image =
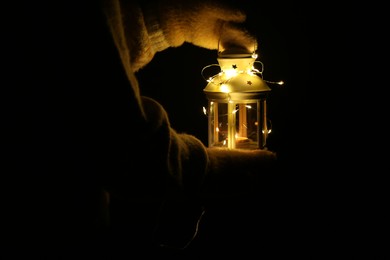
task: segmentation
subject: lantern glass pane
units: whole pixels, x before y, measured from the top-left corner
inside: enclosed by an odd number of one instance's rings
[[[210,111],[209,116],[209,147],[228,147],[228,124],[227,103],[211,102],[209,104]]]
[[[209,147],[223,147],[231,149],[263,149],[265,145],[266,136],[268,132],[267,128],[266,119],[265,100],[254,99],[256,100],[252,100],[221,102],[217,102],[213,101],[209,102]]]
[[[247,102],[241,102],[236,104],[236,109],[235,113],[236,117],[235,124],[236,122],[236,137],[235,135],[236,148],[243,149],[255,149],[259,148],[258,145],[258,111],[257,102],[255,101],[253,102],[249,101]]]

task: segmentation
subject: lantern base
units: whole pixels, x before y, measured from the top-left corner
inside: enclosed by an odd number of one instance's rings
[[[236,141],[235,145],[235,149],[239,149],[252,150],[261,149],[259,146],[258,142],[252,140],[248,138],[237,138]],[[227,148],[227,140],[225,140],[221,142],[217,142],[212,145],[212,147]]]

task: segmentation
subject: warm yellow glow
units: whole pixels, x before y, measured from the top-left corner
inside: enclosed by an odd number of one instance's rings
[[[272,82],[274,81],[266,81],[266,82],[274,84],[283,85],[284,85],[284,81]]]
[[[228,70],[224,71],[227,78],[229,79],[237,75],[237,71],[233,69]]]
[[[223,84],[220,86],[220,91],[224,93],[229,93],[230,92],[230,88],[227,86],[229,85]]]
[[[252,68],[251,73],[254,74],[261,74],[261,73],[258,69]]]
[[[237,132],[235,135],[235,138],[241,140],[245,140],[249,138],[245,137],[240,136]]]
[[[210,147],[225,147],[229,149],[261,149],[265,148],[267,138],[271,131],[271,125],[267,118],[267,109],[266,102],[263,98],[262,91],[266,92],[270,90],[266,83],[271,83],[277,85],[283,85],[284,81],[278,81],[272,82],[263,79],[263,64],[259,61],[255,61],[259,56],[254,53],[246,53],[243,55],[236,53],[240,55],[222,56],[218,60],[221,71],[217,74],[211,77],[203,77],[208,83],[204,91],[209,99],[208,106],[203,107],[203,113],[208,116],[208,142]],[[261,64],[261,69],[257,69],[257,63]],[[217,101],[213,103],[210,99]],[[218,126],[222,127],[221,131]]]
[[[247,139],[249,138],[245,137],[236,136],[236,142],[241,142],[249,140]]]

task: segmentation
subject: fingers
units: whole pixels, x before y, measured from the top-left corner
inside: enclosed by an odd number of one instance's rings
[[[256,51],[256,47],[257,43],[256,38],[244,29],[235,24],[229,23],[225,23],[221,28],[220,36],[220,51],[228,49],[238,48],[245,49],[249,53]]]
[[[222,4],[221,2],[215,1],[210,1],[208,2],[203,2],[199,7],[198,5],[199,10],[203,9],[203,12],[206,12],[217,19],[224,21],[230,22],[241,23],[245,21],[246,19],[246,14],[241,10],[232,6],[229,6],[225,4],[227,3]]]
[[[222,51],[229,48],[235,48],[246,49],[248,53],[252,53],[256,44],[256,39],[240,26],[246,19],[246,14],[241,10],[231,5],[228,5],[226,1],[210,0],[211,1],[175,0],[162,0],[165,5],[161,4],[159,9],[160,13],[159,21],[166,40],[172,46],[179,46],[184,42],[188,42],[200,47],[213,50],[218,50]]]
[[[244,49],[246,53],[251,53],[255,51],[256,47],[256,38],[250,34],[244,29],[238,25],[228,22],[220,20],[215,20],[214,17],[209,17],[208,19],[204,20],[192,25],[191,30],[186,33],[186,41],[190,42],[196,45],[209,49],[213,49],[221,51],[231,48],[235,48]]]
[[[195,8],[197,12],[196,18],[191,20],[192,28],[196,29],[189,32],[192,36],[187,38],[188,39],[197,45],[211,49],[217,49],[221,51],[231,48],[237,48],[244,49],[249,53],[255,52],[256,40],[243,26],[243,22],[247,19],[245,13],[240,10],[217,1],[211,1],[209,2],[204,2],[200,4]]]

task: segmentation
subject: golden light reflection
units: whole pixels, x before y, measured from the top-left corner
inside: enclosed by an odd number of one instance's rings
[[[229,79],[237,75],[237,71],[232,69],[230,70],[228,70],[224,71],[225,75],[227,78],[228,79]]]
[[[230,88],[227,86],[229,85],[223,84],[220,86],[220,91],[223,93],[229,93],[230,92]]]

